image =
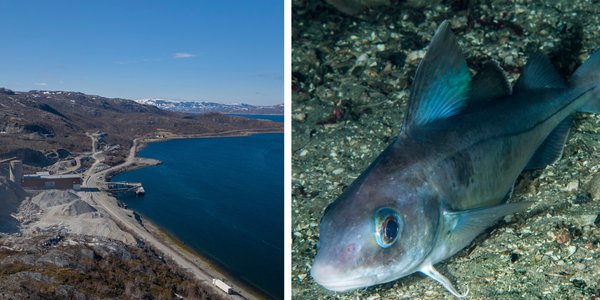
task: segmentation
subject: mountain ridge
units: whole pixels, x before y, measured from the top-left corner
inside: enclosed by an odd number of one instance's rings
[[[134,100],[138,103],[148,105],[152,105],[165,110],[190,113],[202,113],[217,112],[227,114],[252,114],[279,115],[283,115],[284,111],[283,104],[269,105],[255,105],[243,103],[235,104],[227,104],[205,101],[187,101],[158,99],[141,99],[139,100]]]

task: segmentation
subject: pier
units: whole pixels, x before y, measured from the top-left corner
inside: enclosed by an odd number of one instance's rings
[[[117,194],[127,194],[131,193],[137,196],[142,196],[146,193],[141,183],[137,182],[106,182],[107,190],[112,193]]]

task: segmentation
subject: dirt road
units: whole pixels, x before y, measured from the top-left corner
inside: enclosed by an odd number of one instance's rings
[[[85,174],[85,178],[82,186],[88,191],[81,194],[90,202],[100,206],[111,215],[113,220],[123,227],[138,238],[151,245],[168,257],[175,261],[178,265],[192,273],[195,277],[212,285],[212,278],[225,279],[225,276],[209,265],[199,259],[194,255],[182,249],[178,246],[154,235],[148,229],[138,222],[130,211],[120,208],[117,203],[116,199],[105,192],[92,190],[101,188],[105,180],[107,174],[116,172],[132,165],[142,159],[136,157],[137,147],[140,145],[138,139],[134,140],[128,156],[125,162],[119,165],[97,172],[94,167],[102,161],[102,153],[95,148],[96,143],[94,135],[88,135],[92,140],[94,150],[96,150],[93,155],[95,162],[91,168]],[[231,299],[257,299],[257,297],[240,286],[234,286],[230,280],[224,280],[231,285],[238,295],[230,295]]]

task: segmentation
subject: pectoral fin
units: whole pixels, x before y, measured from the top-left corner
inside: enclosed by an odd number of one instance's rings
[[[491,207],[474,209],[456,212],[445,212],[444,217],[445,227],[447,231],[447,238],[443,248],[447,251],[442,259],[444,259],[456,253],[466,246],[476,237],[487,228],[504,216],[523,210],[528,207],[531,203],[527,202],[522,202],[518,203],[511,203],[499,205]]]
[[[502,217],[523,210],[528,207],[531,203],[527,202],[521,202],[519,203],[511,203],[488,207],[454,212],[446,211],[443,212],[443,233],[440,234],[440,240],[438,240],[435,248],[430,255],[430,261],[434,263],[441,261],[453,255],[471,243],[476,237]]]
[[[437,243],[435,248],[430,255],[430,262],[422,266],[419,271],[437,281],[441,284],[451,293],[455,296],[460,298],[468,296],[468,290],[463,294],[458,293],[449,280],[435,269],[432,264],[443,260],[459,251],[470,243],[478,235],[502,217],[526,209],[531,203],[529,202],[503,204],[491,207],[481,208],[455,212],[446,211],[443,213],[444,223],[444,232],[441,239]]]
[[[455,296],[459,298],[463,298],[467,296],[469,292],[468,288],[465,293],[461,294],[456,290],[452,284],[444,275],[440,273],[430,264],[427,265],[424,266],[423,265],[419,271],[422,273],[435,280],[441,284],[451,293]]]

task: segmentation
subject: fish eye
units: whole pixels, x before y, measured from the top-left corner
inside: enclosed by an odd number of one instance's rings
[[[400,233],[401,225],[401,221],[400,217],[396,211],[390,208],[381,208],[376,211],[374,218],[375,224],[375,238],[378,245],[383,248],[387,248],[393,245],[398,238]]]

